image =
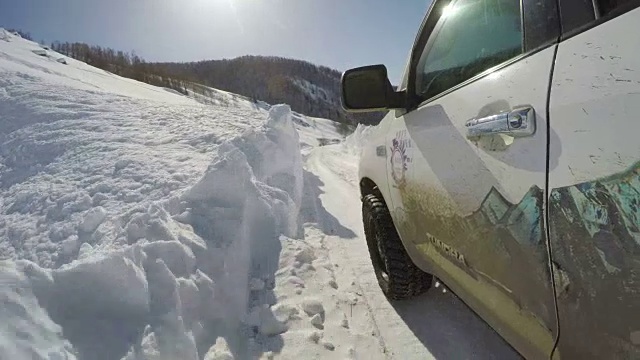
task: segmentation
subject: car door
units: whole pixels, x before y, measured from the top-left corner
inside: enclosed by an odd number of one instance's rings
[[[640,39],[637,34],[640,17],[640,2],[600,0],[586,3],[562,1],[563,39],[559,45],[551,91],[550,107],[551,131],[549,173],[549,221],[551,245],[556,276],[557,300],[561,333],[557,353],[565,359],[640,359],[640,142],[638,138],[640,131]],[[635,29],[634,35],[627,34],[630,29]]]
[[[522,354],[531,359],[548,358],[552,351],[557,329],[557,323],[544,222],[547,169],[547,101],[559,27],[555,2],[530,0],[435,0],[416,41],[403,86],[414,105],[407,111],[397,111],[387,139],[389,179],[393,218],[405,246],[415,262],[441,279]]]

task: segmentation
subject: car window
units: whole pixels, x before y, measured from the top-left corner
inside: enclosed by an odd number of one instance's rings
[[[632,0],[598,0],[597,2],[599,14],[601,16],[605,16],[617,9],[621,8],[626,5],[631,5]],[[636,5],[637,7],[637,1],[635,1]]]
[[[449,89],[494,66],[522,53],[523,45],[522,19],[519,0],[454,0],[444,8],[419,60],[416,75],[416,91],[424,100]]]
[[[574,35],[610,20],[616,17],[640,6],[640,0],[559,0],[560,18],[562,25],[562,33],[565,40]]]

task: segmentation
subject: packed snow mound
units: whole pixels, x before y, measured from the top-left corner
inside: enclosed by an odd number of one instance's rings
[[[309,118],[292,112],[288,106],[249,102],[229,93],[210,88],[210,97],[192,99],[120,77],[69,58],[67,66],[55,60],[60,54],[42,49],[39,45],[3,31],[0,51],[0,257],[29,288],[47,321],[42,324],[52,335],[47,338],[82,358],[168,359],[202,357],[216,342],[216,337],[226,338],[236,356],[260,353],[260,347],[247,344],[251,326],[267,337],[287,329],[270,314],[280,249],[279,234],[295,238],[303,235],[298,219],[302,200],[303,166],[301,147],[317,146],[321,138],[341,139],[332,120]],[[248,324],[249,313],[259,305],[258,323]],[[0,347],[0,358],[6,357],[5,348]],[[29,265],[16,267],[15,260]],[[11,290],[0,286],[0,294]]]
[[[362,124],[358,124],[354,132],[346,137],[343,143],[343,146],[349,153],[354,154],[359,156],[364,145],[369,138],[374,128],[375,127]]]
[[[143,238],[150,240],[179,240],[173,235],[182,232],[181,225],[168,225],[161,220],[169,216],[156,202],[172,198],[178,201],[181,194],[196,183],[206,169],[219,146],[250,128],[260,127],[267,112],[243,101],[229,102],[228,106],[204,105],[192,99],[168,93],[162,89],[111,74],[70,58],[68,66],[31,52],[41,48],[38,44],[14,36],[3,30],[1,34],[12,41],[0,41],[0,211],[0,259],[27,259],[47,268],[57,268],[77,258],[83,246],[86,251],[89,245],[99,251],[120,247]]]
[[[124,356],[128,359],[197,359],[215,343],[210,327],[221,323],[228,330],[220,335],[237,344],[244,336],[237,332],[249,315],[250,295],[268,291],[263,284],[273,282],[278,266],[280,235],[298,236],[301,230],[297,220],[302,196],[302,163],[298,135],[293,125],[289,106],[273,106],[264,124],[222,144],[202,178],[180,196],[155,203],[128,216],[129,222],[122,222],[123,247],[107,251],[85,250],[77,259],[51,271],[29,262],[29,271],[13,270],[14,275],[33,288],[35,296],[22,299],[17,293],[13,296],[21,301],[32,301],[45,319],[44,328],[57,336],[61,330],[46,317],[47,313],[59,324],[81,358],[98,358],[111,359]],[[262,306],[256,324],[267,337],[287,330],[275,318],[268,306]],[[79,229],[84,232],[96,231],[106,216],[104,208],[96,207],[82,217]],[[263,283],[259,288],[253,285],[258,281]],[[37,306],[38,301],[47,312]]]

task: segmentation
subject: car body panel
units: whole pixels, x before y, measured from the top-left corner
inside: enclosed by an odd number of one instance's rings
[[[640,359],[640,141],[636,140],[640,129],[640,75],[639,60],[640,38],[634,34],[640,14],[637,4],[626,3],[624,9],[570,30],[570,37],[553,46],[492,69],[407,112],[400,110],[389,113],[361,162],[361,177],[375,178],[390,209],[396,227],[412,260],[422,269],[437,276],[526,358],[547,358],[557,338],[553,359]],[[525,105],[535,108],[537,127],[534,136],[525,138],[494,137],[478,141],[465,137],[466,119],[512,110]],[[412,81],[407,68],[401,88]],[[571,14],[571,8],[564,6],[563,13]],[[385,150],[380,152],[384,134]]]
[[[635,9],[572,37],[560,43],[553,78],[550,105],[551,130],[549,162],[549,220],[552,255],[554,261],[561,335],[557,352],[561,357],[571,359],[605,358],[618,359],[640,359],[640,142],[637,137],[640,132],[640,37],[629,29],[638,29],[639,9]]]
[[[555,51],[553,46],[496,70],[454,91],[429,102],[393,121],[387,131],[388,160],[387,167],[392,216],[406,248],[418,265],[440,278],[463,300],[526,357],[534,359],[548,357],[553,347],[556,331],[556,318],[549,266],[547,246],[543,228],[543,203],[546,178],[546,108],[549,82]],[[518,138],[495,135],[475,140],[467,139],[465,122],[470,119],[509,111],[525,105],[536,110],[537,130],[533,136]]]
[[[362,146],[360,155],[359,172],[359,178],[361,182],[365,179],[372,181],[377,186],[384,200],[389,201],[390,197],[387,179],[387,171],[386,150],[385,143],[388,129],[394,118],[390,111],[378,125],[371,128],[367,135],[367,139]]]

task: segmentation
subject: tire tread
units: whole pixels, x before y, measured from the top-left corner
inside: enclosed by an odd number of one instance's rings
[[[387,297],[393,300],[400,300],[412,298],[423,293],[431,287],[433,277],[416,266],[411,259],[405,249],[392,221],[388,208],[375,194],[368,194],[363,199],[363,218],[369,251],[379,284]],[[388,281],[382,277],[382,270],[377,262],[378,251],[377,240],[381,241],[380,249],[384,254],[388,277]],[[377,231],[380,236],[374,236]]]

